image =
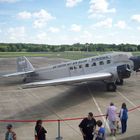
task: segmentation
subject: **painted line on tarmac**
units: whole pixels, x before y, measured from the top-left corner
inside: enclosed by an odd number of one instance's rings
[[[87,88],[91,96],[93,101],[95,104],[97,108],[99,113],[100,113],[101,116],[103,113],[100,107],[92,93],[89,87],[88,86],[87,84]],[[110,133],[109,123],[108,125],[106,118],[103,116],[102,117],[104,123],[104,127],[107,127],[108,132]],[[112,140],[116,140],[117,139],[113,136],[112,135]]]
[[[117,93],[122,97],[134,107],[137,107],[137,105],[135,104],[125,96],[119,91],[117,89]],[[138,110],[140,113],[140,109],[139,108],[135,109]]]
[[[51,113],[52,111],[52,116],[53,114],[56,115],[61,121],[62,117],[60,115],[53,110],[49,108],[49,107],[45,105],[45,109],[46,107]],[[78,131],[76,130],[78,129],[76,129],[68,123],[66,122],[64,122],[65,124],[75,132],[80,136],[82,136],[80,132]],[[32,93],[28,94],[34,97],[39,100],[41,100],[38,96]],[[43,104],[43,106],[44,106],[44,105]]]

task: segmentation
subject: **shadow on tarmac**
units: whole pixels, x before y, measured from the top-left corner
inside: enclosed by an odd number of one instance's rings
[[[115,94],[111,92],[108,95],[105,91],[105,86],[103,83],[99,83],[97,82],[95,83],[83,84],[76,86],[70,86],[67,91],[62,92],[59,94],[38,104],[35,105],[22,111],[17,112],[15,115],[5,118],[2,119],[7,120],[29,120],[34,120],[46,118],[48,116],[55,115],[58,117],[55,119],[60,119],[59,116],[57,116],[58,113],[66,109],[91,99],[91,94],[92,94],[96,97],[108,98],[108,99],[113,97],[111,96],[116,96]],[[15,127],[16,128],[17,128],[26,124],[28,123],[12,123]],[[23,94],[26,93],[26,89],[23,89]],[[5,127],[5,123],[0,123],[4,125],[2,126]],[[90,91],[88,90],[89,88],[90,90]],[[36,97],[35,100],[37,100]],[[0,134],[2,132],[1,130]],[[91,92],[90,94],[88,93]],[[77,116],[80,117],[82,116]],[[38,94],[40,94],[39,92]]]
[[[129,137],[122,139],[119,140],[140,140],[140,135],[136,135],[134,136]]]

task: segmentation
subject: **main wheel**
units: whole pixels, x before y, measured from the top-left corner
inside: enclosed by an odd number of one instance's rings
[[[107,86],[107,91],[111,91],[115,92],[117,87],[116,87],[115,83],[108,83]]]
[[[116,81],[116,85],[123,85],[124,81],[125,80],[121,79]]]

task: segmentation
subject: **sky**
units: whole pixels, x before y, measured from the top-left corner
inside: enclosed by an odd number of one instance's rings
[[[97,43],[118,44],[123,43],[140,44],[140,0],[0,0],[0,43],[26,43],[49,44],[55,44],[53,45],[62,44],[87,43]]]

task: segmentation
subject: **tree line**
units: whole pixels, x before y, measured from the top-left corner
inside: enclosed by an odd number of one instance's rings
[[[82,44],[78,43],[71,45],[52,45],[38,44],[34,44],[18,43],[0,43],[0,52],[56,52],[73,51],[90,51],[88,52],[95,51],[102,51],[100,52],[109,51],[124,51],[129,52],[140,51],[140,45],[130,44],[117,44],[119,45],[113,44],[98,44],[88,43]]]

